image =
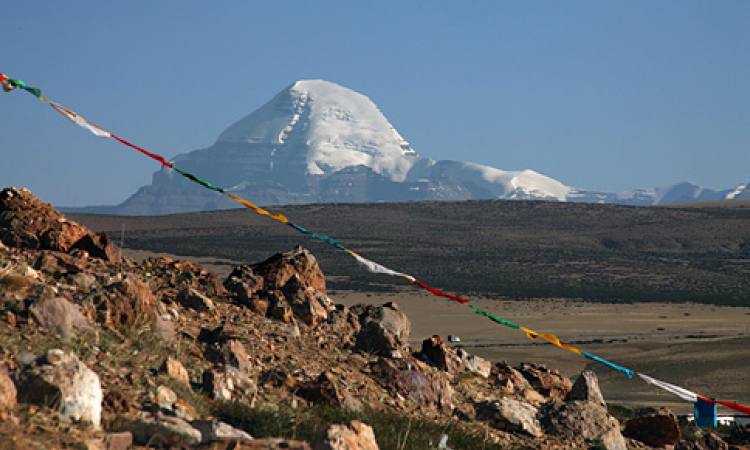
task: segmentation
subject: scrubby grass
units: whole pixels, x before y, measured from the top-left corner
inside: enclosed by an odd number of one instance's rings
[[[286,407],[272,408],[254,408],[238,403],[221,403],[216,406],[214,414],[225,421],[248,432],[256,438],[279,437],[311,441],[318,437],[327,426],[333,424],[346,424],[353,420],[359,420],[373,427],[379,446],[382,450],[425,449],[436,449],[442,433],[448,435],[448,446],[455,449],[470,450],[489,450],[505,448],[487,441],[486,437],[480,434],[473,434],[459,428],[455,423],[443,424],[423,419],[416,419],[389,412],[375,411],[355,412],[339,408],[316,406],[297,410]]]

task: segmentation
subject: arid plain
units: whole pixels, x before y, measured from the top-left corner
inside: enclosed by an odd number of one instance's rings
[[[302,223],[340,238],[393,267],[427,276],[432,283],[470,295],[476,305],[538,331],[557,334],[561,339],[623,365],[707,395],[750,402],[750,206],[740,203],[684,208],[633,208],[599,205],[562,205],[533,202],[471,202],[448,204],[432,203],[424,204],[370,205],[323,205],[285,207],[281,210]],[[541,362],[572,376],[584,368],[588,361],[477,316],[467,307],[431,296],[387,278],[372,277],[331,250],[238,210],[157,217],[130,217],[71,215],[78,220],[117,239],[123,231],[128,253],[137,260],[162,252],[197,261],[223,274],[235,263],[256,262],[278,250],[300,243],[311,248],[320,259],[336,301],[344,304],[398,302],[412,322],[412,346],[417,349],[422,339],[434,334],[459,336],[468,350],[493,360]],[[610,402],[631,405],[664,405],[684,414],[692,408],[674,397],[600,366],[587,364],[599,374],[604,394]],[[509,287],[510,295],[502,295],[503,286]],[[492,218],[491,224],[476,217]]]

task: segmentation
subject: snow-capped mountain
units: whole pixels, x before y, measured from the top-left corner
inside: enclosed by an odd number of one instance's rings
[[[572,188],[534,171],[505,171],[477,164],[453,161],[437,161],[420,156],[389,122],[373,101],[366,96],[334,83],[321,80],[302,80],[292,84],[255,111],[228,127],[211,147],[179,155],[173,159],[176,165],[262,204],[329,202],[363,202],[429,200],[460,200],[478,198],[542,199],[564,201]],[[157,214],[236,207],[234,203],[219,195],[206,191],[164,168],[155,173],[152,184],[142,188],[112,212],[123,214]]]
[[[173,160],[176,165],[262,205],[323,202],[358,202],[485,199],[537,199],[541,200],[652,205],[693,201],[750,197],[750,188],[742,186],[724,191],[715,191],[684,183],[664,189],[637,190],[629,193],[615,194],[576,189],[532,170],[508,171],[469,162],[439,161],[420,156],[386,118],[373,101],[366,96],[334,83],[321,80],[300,80],[287,87],[258,109],[227,128],[211,147],[177,155]],[[114,207],[84,208],[89,211],[147,215],[230,208],[238,206],[226,197],[202,188],[166,168],[154,173],[152,184],[141,188],[122,204]]]

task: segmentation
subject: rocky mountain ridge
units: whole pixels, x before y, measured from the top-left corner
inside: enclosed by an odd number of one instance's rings
[[[115,450],[133,448],[262,449],[493,448],[662,448],[670,444],[682,449],[729,448],[718,436],[706,432],[684,436],[676,418],[666,410],[641,411],[623,424],[610,413],[593,372],[584,372],[574,382],[543,365],[494,363],[450,346],[437,335],[424,341],[420,349],[408,348],[410,321],[396,304],[343,306],[327,295],[326,279],[314,255],[300,247],[274,255],[259,263],[237,266],[225,280],[194,264],[167,258],[150,258],[140,263],[121,256],[110,240],[66,219],[26,190],[12,188],[0,191],[0,347],[3,351],[0,378],[0,430],[5,448],[75,448]],[[750,439],[750,430],[739,430],[731,437],[738,446]]]

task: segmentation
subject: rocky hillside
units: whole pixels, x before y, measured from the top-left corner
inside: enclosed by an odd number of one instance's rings
[[[325,278],[314,255],[299,247],[252,265],[239,266],[224,280],[194,264],[159,257],[139,262],[123,257],[109,239],[65,218],[25,189],[6,189],[0,192],[0,347],[3,359],[0,374],[0,435],[3,449],[65,448],[118,450],[132,448],[267,449],[548,448],[661,448],[674,445],[682,449],[729,448],[717,435],[687,429],[667,410],[637,411],[621,421],[608,409],[594,373],[584,372],[574,382],[541,365],[493,363],[446,344],[438,335],[424,341],[420,349],[408,348],[410,322],[396,304],[344,307],[328,296]],[[737,445],[750,443],[750,430],[737,430],[727,439]]]

